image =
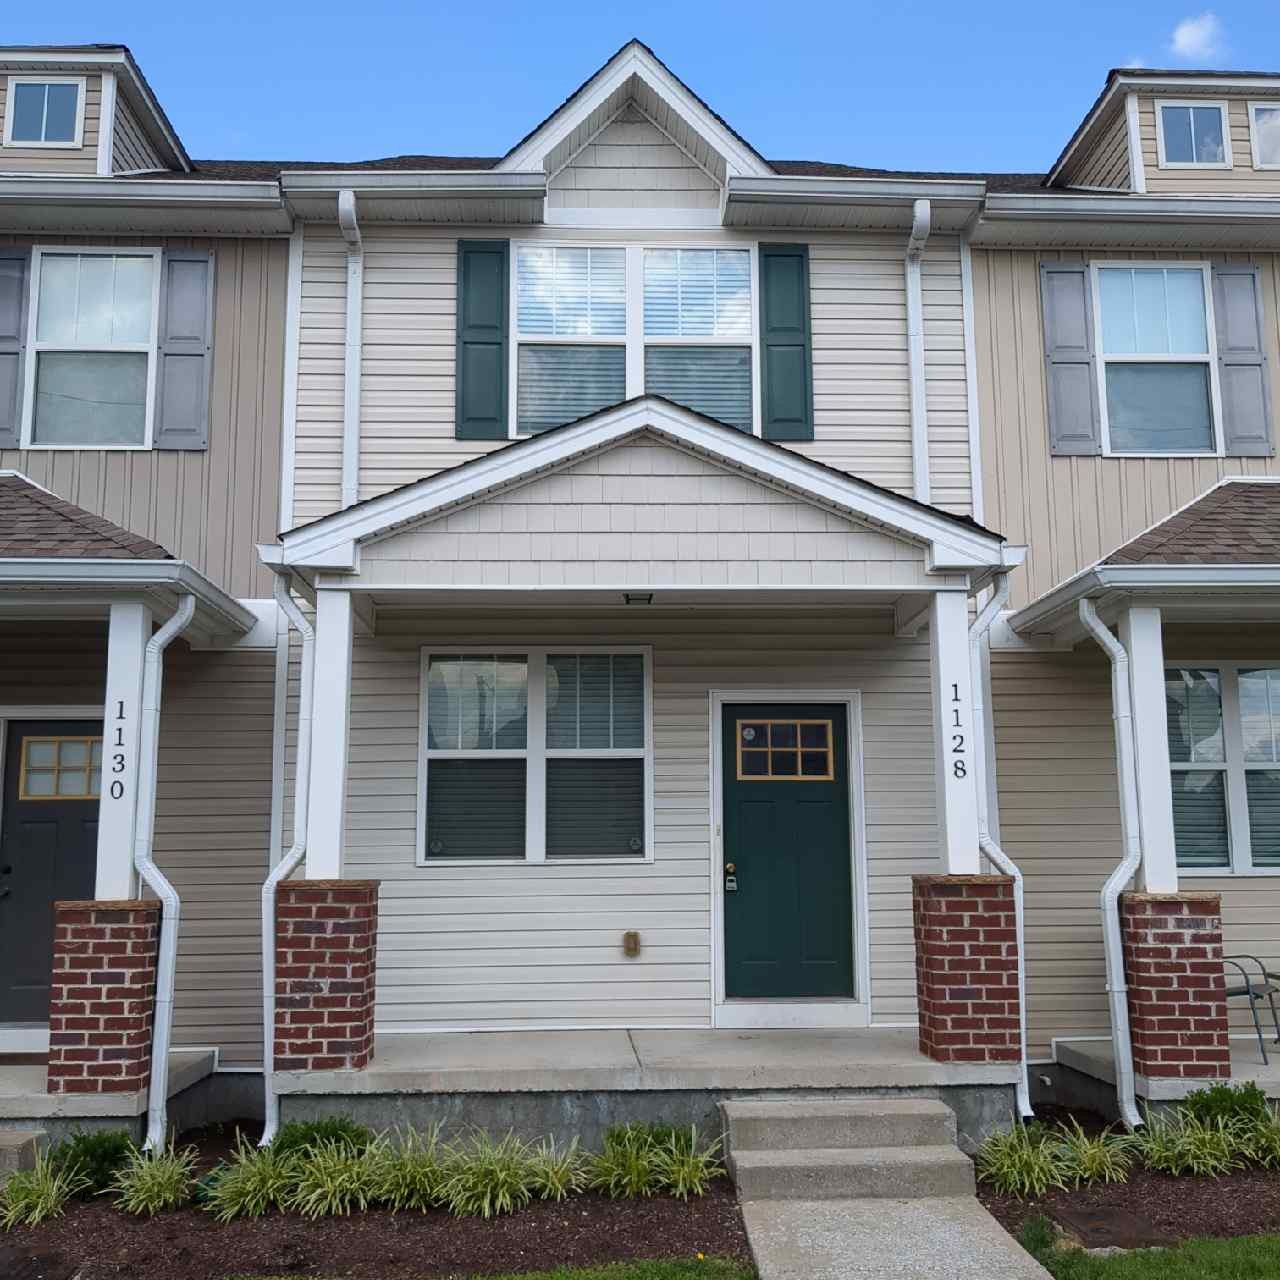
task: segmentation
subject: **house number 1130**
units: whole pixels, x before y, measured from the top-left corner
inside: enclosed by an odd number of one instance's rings
[[[966,747],[966,738],[962,732],[951,732],[952,772],[954,778],[962,779],[967,777]],[[963,727],[960,706],[952,705],[952,728],[958,730]],[[952,683],[953,696],[951,700],[952,704],[960,704],[962,701],[957,683]]]
[[[123,723],[126,719],[124,701],[118,699],[114,741],[111,745],[113,749],[111,756],[111,774],[116,775],[124,774],[126,767],[126,760]],[[112,799],[122,799],[124,795],[124,781],[115,775],[110,782],[109,794]]]

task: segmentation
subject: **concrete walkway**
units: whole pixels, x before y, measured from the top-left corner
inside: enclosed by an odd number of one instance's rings
[[[1021,1248],[972,1196],[941,1198],[820,1200],[756,1200],[741,1205],[761,1280],[995,1280],[1049,1280],[1048,1273]]]

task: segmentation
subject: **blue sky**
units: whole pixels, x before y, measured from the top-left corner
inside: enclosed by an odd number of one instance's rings
[[[235,0],[192,6],[137,0],[104,7],[99,0],[60,0],[49,6],[13,6],[0,27],[5,43],[121,41],[130,45],[194,157],[351,160],[398,153],[501,154],[634,34],[643,40],[768,158],[829,160],[899,169],[1043,170],[1053,159],[1115,65],[1280,69],[1280,5],[1258,1],[1213,4],[1075,0],[1065,7],[1026,0],[990,0],[986,4],[899,3],[654,0],[627,6],[559,0],[425,3]]]

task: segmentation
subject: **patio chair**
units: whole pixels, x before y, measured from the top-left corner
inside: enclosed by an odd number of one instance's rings
[[[1248,998],[1262,1059],[1265,1066],[1269,1063],[1258,1007],[1265,996],[1269,1004],[1276,1036],[1275,1043],[1280,1044],[1280,1016],[1277,1012],[1275,996],[1280,990],[1280,976],[1269,972],[1258,957],[1246,954],[1223,956],[1225,964],[1239,971],[1241,985],[1231,985],[1232,978],[1229,974],[1226,998],[1243,997]],[[1247,965],[1252,965],[1257,971],[1257,975],[1252,975]]]

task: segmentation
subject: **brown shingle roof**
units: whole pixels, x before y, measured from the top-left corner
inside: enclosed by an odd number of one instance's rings
[[[0,473],[0,558],[72,558],[165,560],[174,558],[164,548],[105,519],[61,499],[18,475]]]
[[[1216,487],[1195,502],[1116,550],[1103,563],[1109,565],[1146,564],[1280,564],[1280,484],[1264,482],[1232,481]]]

